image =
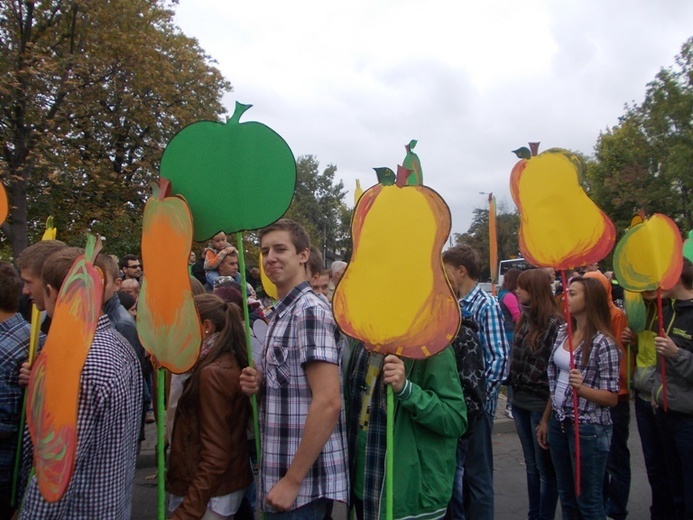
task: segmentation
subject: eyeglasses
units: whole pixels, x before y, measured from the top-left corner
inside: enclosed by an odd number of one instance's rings
[[[141,265],[139,264],[135,265],[130,265],[125,268],[129,269],[136,269],[141,268]]]

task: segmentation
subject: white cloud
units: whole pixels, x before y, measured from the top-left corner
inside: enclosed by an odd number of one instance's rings
[[[284,136],[296,155],[314,154],[323,166],[333,163],[351,191],[358,177],[365,187],[375,182],[372,166],[396,166],[404,156],[404,144],[416,137],[426,183],[441,193],[452,209],[454,233],[467,231],[474,207],[483,207],[485,199],[479,192],[492,192],[512,206],[508,185],[509,172],[517,159],[509,152],[531,140],[542,141],[542,149],[557,146],[591,153],[600,131],[616,123],[625,103],[642,100],[648,83],[662,66],[669,66],[693,27],[693,3],[636,1],[500,1],[476,2],[380,0],[376,2],[358,0],[345,4],[313,0],[251,2],[232,0],[180,0],[176,21],[185,33],[197,38],[235,88],[224,101],[231,112],[235,100],[255,105],[244,117],[266,123]]]

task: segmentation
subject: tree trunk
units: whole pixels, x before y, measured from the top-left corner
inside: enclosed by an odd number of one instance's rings
[[[12,246],[13,258],[16,259],[19,255],[28,245],[26,181],[15,176],[12,177],[16,179],[11,183],[9,196],[10,200],[11,216],[9,238]]]

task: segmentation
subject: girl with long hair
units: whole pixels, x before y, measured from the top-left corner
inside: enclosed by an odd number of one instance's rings
[[[564,321],[558,311],[548,275],[539,268],[521,272],[517,281],[516,294],[522,310],[515,332],[510,358],[510,384],[512,388],[512,408],[517,432],[522,446],[525,462],[529,503],[528,520],[550,520],[554,518],[558,495],[555,473],[548,450],[538,445],[536,431],[549,401],[548,363],[560,326]]]
[[[253,478],[249,462],[249,454],[247,446],[248,398],[240,391],[240,371],[248,365],[243,324],[239,308],[234,304],[225,302],[211,293],[195,296],[195,303],[203,325],[203,342],[199,358],[184,386],[176,411],[171,443],[168,471],[166,477],[166,487],[171,496],[169,507],[175,512],[171,518],[216,520],[232,518],[240,506],[246,489],[251,483]]]
[[[572,343],[574,351],[574,369],[570,369],[570,342],[567,325],[561,326],[548,365],[549,386],[551,397],[537,432],[538,443],[543,447],[548,446],[556,473],[563,519],[605,520],[603,489],[604,475],[611,444],[612,424],[610,409],[618,403],[620,351],[612,334],[607,296],[599,281],[589,278],[573,278],[566,292],[572,323]],[[573,394],[578,396],[578,413],[580,454],[580,496],[575,495],[575,451]]]
[[[514,339],[515,327],[521,314],[520,304],[515,293],[521,271],[515,268],[511,268],[504,275],[502,285],[497,297],[502,312],[503,322],[503,326],[508,345],[512,345]],[[512,388],[507,379],[504,383],[507,389],[507,398],[506,402],[505,415],[513,420],[512,405]]]

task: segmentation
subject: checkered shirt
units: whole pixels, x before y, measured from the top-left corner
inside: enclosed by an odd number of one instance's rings
[[[63,497],[56,503],[46,502],[40,494],[35,475],[30,478],[26,492],[20,518],[28,520],[73,519],[130,519],[134,476],[141,417],[142,378],[139,362],[131,347],[123,337],[111,328],[108,316],[102,315],[99,319],[95,336],[81,374],[77,422],[78,443],[74,470],[71,481]]]
[[[20,314],[15,314],[0,324],[0,433],[3,437],[0,443],[0,486],[9,485],[13,472],[14,460],[16,449],[23,392],[18,383],[19,368],[28,358],[28,350],[30,339],[30,325],[24,320]]]
[[[479,326],[478,336],[484,353],[485,363],[485,374],[487,390],[487,398],[485,411],[495,417],[498,392],[503,381],[507,378],[509,370],[509,364],[508,360],[511,346],[506,337],[503,325],[503,318],[499,303],[495,298],[481,289],[478,284],[460,301],[464,316],[473,318]]]
[[[587,366],[583,368],[583,343],[574,347],[574,357],[575,367],[582,372],[584,385],[589,387],[619,393],[619,364],[621,353],[615,342],[598,332],[592,340],[592,347]],[[599,405],[582,397],[578,397],[578,418],[581,423],[607,425],[612,424],[611,415],[609,407]],[[553,361],[556,350],[562,347],[568,336],[566,323],[560,327],[549,361],[548,374],[550,392],[553,400],[556,390],[558,374],[556,366]],[[572,386],[568,385],[565,391],[565,399],[562,407],[558,408],[554,407],[554,412],[560,421],[574,418]]]
[[[305,372],[306,364],[312,362],[325,362],[340,365],[340,350],[336,341],[337,330],[331,313],[312,291],[308,282],[296,286],[276,305],[269,324],[262,360],[263,383],[262,394],[259,400],[262,447],[260,489],[259,500],[264,511],[275,512],[267,503],[267,495],[274,485],[286,474],[300,444],[312,396]],[[339,421],[320,454],[303,480],[294,507],[298,508],[322,497],[345,502],[348,498],[348,475],[344,409],[343,403]]]

